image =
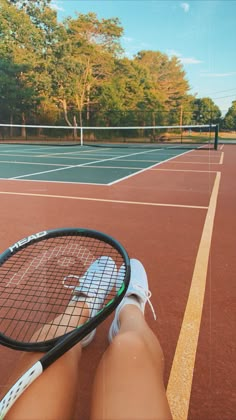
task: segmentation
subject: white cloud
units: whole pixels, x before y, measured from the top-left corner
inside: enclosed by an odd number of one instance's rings
[[[123,46],[124,50],[124,55],[129,58],[132,59],[137,53],[138,52],[142,50],[147,50],[151,49],[151,46],[148,44],[140,41],[140,40],[130,37],[127,36],[123,36],[121,39]]]
[[[175,56],[180,57],[181,55],[182,54],[178,52],[178,51],[170,49],[170,51],[168,48],[167,53],[169,56]]]
[[[198,64],[202,63],[202,61],[193,57],[183,57],[181,53],[177,51],[173,50],[167,50],[167,54],[170,56],[175,56],[180,60],[182,64]]]
[[[202,63],[202,61],[197,59],[193,57],[179,57],[180,61],[184,64],[198,64]]]
[[[212,77],[219,78],[235,76],[236,74],[236,72],[232,72],[220,73],[213,73],[203,72],[199,75],[202,77]]]
[[[190,5],[188,3],[184,2],[182,3],[181,3],[180,7],[185,11],[183,12],[188,13],[189,9],[190,9]]]
[[[130,37],[124,36],[123,35],[122,40],[125,44],[130,44],[134,42],[134,39]]]
[[[65,11],[65,10],[61,5],[60,7],[60,3],[62,3],[62,1],[58,0],[53,0],[50,6],[55,10],[58,11]]]

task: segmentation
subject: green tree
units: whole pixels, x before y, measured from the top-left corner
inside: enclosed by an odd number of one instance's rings
[[[22,10],[20,10],[6,0],[0,0],[1,13],[0,16],[0,29],[1,33],[0,48],[0,52],[1,56],[9,57],[13,59],[14,61],[27,64],[34,60],[35,55],[39,49],[40,33],[30,20],[29,16]]]
[[[15,64],[9,60],[5,59],[0,59],[0,105],[1,121],[7,123],[14,123],[14,118],[19,121],[19,117],[21,113],[23,108],[23,104],[25,104],[30,96],[33,95],[33,91],[31,89],[24,86],[24,80],[23,82],[22,77],[24,70],[24,66]]]
[[[41,39],[40,34],[34,26],[24,11],[19,9],[5,0],[0,0],[1,13],[0,18],[0,29],[2,36],[0,40],[0,49],[1,71],[2,84],[1,88],[2,94],[2,107],[3,105],[3,97],[5,102],[5,119],[12,121],[15,115],[18,119],[20,113],[22,123],[26,123],[26,114],[29,118],[33,113],[40,99],[35,82],[35,75],[34,66],[37,62],[37,46]]]
[[[221,116],[221,112],[218,106],[214,103],[212,99],[207,97],[205,98],[194,99],[192,105],[194,110],[193,115],[193,117],[194,123],[201,124],[214,124],[219,122]]]
[[[0,84],[0,102],[1,118],[7,121],[20,120],[24,123],[51,123],[56,124],[65,122],[70,126],[87,124],[112,125],[156,125],[202,123],[216,122],[220,117],[220,111],[209,98],[197,99],[188,94],[189,86],[182,64],[177,57],[169,57],[159,51],[141,51],[132,59],[124,58],[120,42],[124,30],[117,18],[99,19],[95,13],[77,14],[75,18],[69,18],[59,23],[56,12],[51,6],[51,0],[0,0]]]
[[[26,92],[24,101],[20,101],[21,107],[22,122],[56,122],[60,111],[58,104],[54,101],[54,97],[52,77],[55,72],[55,55],[58,51],[58,44],[63,42],[65,30],[62,24],[58,24],[57,19],[56,12],[49,7],[51,0],[21,1],[17,0],[13,2],[12,1],[0,0],[1,9],[0,24],[0,28],[3,35],[0,45],[0,56],[21,67],[21,77],[17,79],[17,87],[21,82],[21,91],[25,86]],[[9,83],[15,86],[16,79],[12,79],[9,72]],[[27,92],[32,94],[27,96]]]
[[[83,124],[83,113],[85,109],[87,124],[90,119],[91,109],[98,101],[97,92],[101,86],[107,83],[112,77],[114,65],[114,59],[120,54],[121,50],[119,41],[124,29],[120,25],[118,19],[105,19],[99,20],[94,12],[86,15],[79,14],[76,19],[70,18],[66,20],[65,25],[67,31],[68,41],[68,48],[63,59],[69,60],[71,66],[74,70],[71,78],[70,101],[78,112],[80,125]],[[69,50],[70,58],[67,55]]]
[[[140,51],[134,60],[139,63],[139,65],[145,68],[147,72],[147,78],[149,86],[149,98],[152,98],[153,102],[153,108],[154,110],[158,103],[162,110],[162,115],[164,110],[166,113],[166,117],[162,118],[163,124],[165,122],[174,124],[179,122],[179,114],[177,111],[183,103],[189,89],[188,81],[186,80],[186,76],[182,66],[178,58],[174,57],[169,58],[167,55],[157,51]]]
[[[125,58],[115,60],[115,64],[112,77],[109,81],[101,86],[98,95],[99,98],[98,109],[99,120],[108,125],[136,125],[140,123],[140,115],[141,105],[144,99],[145,93],[145,71],[133,61]]]
[[[234,101],[233,101],[231,106],[228,110],[224,118],[223,122],[223,126],[225,129],[232,130],[236,131],[236,100]]]

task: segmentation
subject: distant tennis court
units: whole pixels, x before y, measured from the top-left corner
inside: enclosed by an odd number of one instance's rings
[[[13,180],[17,179],[60,182],[94,184],[111,185],[139,173],[149,169],[161,163],[172,159],[189,152],[184,149],[176,149],[159,147],[153,148],[138,148],[138,146],[130,148],[108,147],[70,146],[54,146],[46,145],[44,146],[36,145],[0,144],[0,178]]]

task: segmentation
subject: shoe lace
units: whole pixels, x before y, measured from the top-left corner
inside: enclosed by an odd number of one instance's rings
[[[134,289],[135,289],[139,292],[141,292],[145,297],[147,303],[148,301],[148,303],[153,315],[153,317],[156,321],[157,317],[155,311],[150,299],[152,295],[151,291],[143,288],[140,284],[135,283],[135,284],[132,285]]]
[[[62,281],[63,286],[64,288],[73,289],[73,290],[77,288],[76,287],[75,285],[70,285],[68,279],[74,278],[78,281],[80,278],[81,277],[71,274],[69,275],[68,275],[65,277],[64,278]],[[68,285],[67,283],[68,280]]]

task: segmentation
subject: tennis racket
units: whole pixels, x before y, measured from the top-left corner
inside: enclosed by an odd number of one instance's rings
[[[16,400],[33,381],[49,366],[77,343],[82,340],[98,326],[117,306],[123,298],[128,287],[130,276],[130,264],[128,255],[123,246],[110,236],[100,232],[86,229],[72,228],[65,228],[40,232],[22,239],[8,248],[0,257],[0,344],[16,350],[27,351],[40,351],[45,353],[13,386],[4,397],[0,404],[0,418],[4,417]]]

